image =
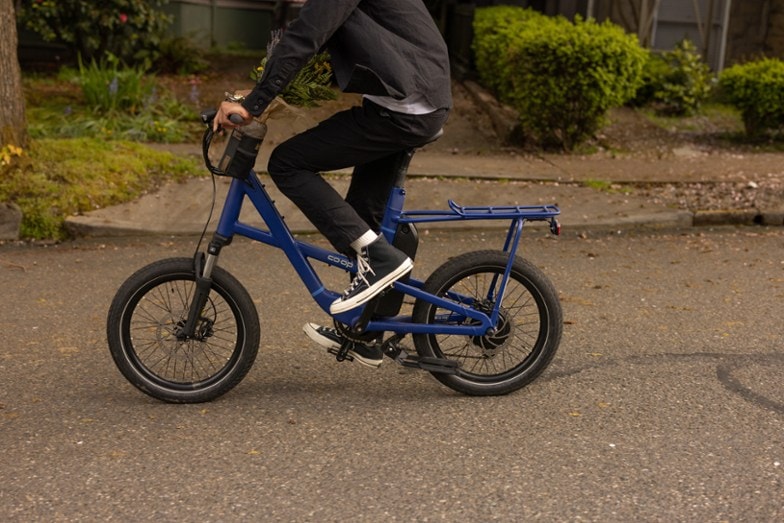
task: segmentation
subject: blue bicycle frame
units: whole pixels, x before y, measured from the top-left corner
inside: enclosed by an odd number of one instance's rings
[[[404,212],[405,188],[395,187],[390,195],[382,224],[382,233],[391,244],[398,224],[440,222],[467,220],[507,219],[511,221],[503,249],[509,255],[509,262],[497,288],[495,281],[490,289],[494,296],[487,296],[495,305],[489,315],[471,307],[472,298],[449,292],[444,299],[423,290],[424,282],[412,278],[394,283],[393,288],[398,291],[433,304],[450,312],[431,324],[418,324],[413,322],[410,316],[401,316],[373,319],[365,326],[364,331],[390,331],[396,334],[414,333],[480,336],[486,334],[498,321],[501,301],[509,277],[524,223],[528,221],[549,221],[552,233],[558,234],[559,227],[555,217],[561,212],[555,205],[535,206],[463,207],[449,200],[449,211],[416,210]],[[353,260],[343,255],[294,238],[255,172],[251,171],[246,179],[232,179],[217,228],[215,233],[228,240],[238,235],[278,248],[282,250],[318,305],[328,314],[330,305],[340,295],[324,286],[310,262],[314,260],[352,272],[357,270]],[[238,219],[246,195],[267,226],[266,230],[243,223]],[[337,320],[351,327],[360,320],[363,307],[332,316]],[[206,265],[207,276],[215,262],[215,255],[208,254]],[[467,318],[474,321],[463,324]]]

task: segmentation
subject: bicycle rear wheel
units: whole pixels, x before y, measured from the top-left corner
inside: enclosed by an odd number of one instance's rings
[[[260,329],[257,311],[248,293],[236,279],[220,267],[215,267],[212,273],[212,286],[206,303],[200,314],[194,337],[186,339],[177,336],[179,328],[184,325],[196,286],[193,260],[188,258],[171,258],[152,263],[133,274],[119,289],[110,307],[107,322],[107,335],[111,354],[119,370],[128,381],[145,393],[162,401],[178,403],[193,403],[210,401],[229,391],[241,381],[250,369],[258,352]]]
[[[419,356],[451,359],[460,363],[460,372],[456,375],[433,373],[434,377],[448,387],[467,395],[503,395],[519,389],[535,379],[551,362],[558,348],[562,333],[562,310],[553,285],[541,271],[523,259],[516,257],[502,301],[495,333],[481,336],[467,336],[432,334],[416,334],[412,337]],[[489,314],[498,299],[498,289],[508,261],[508,254],[497,251],[475,251],[452,258],[436,270],[425,282],[424,288],[427,292],[465,304]],[[471,320],[422,300],[416,300],[413,312],[413,321],[417,323],[436,324],[470,324]]]

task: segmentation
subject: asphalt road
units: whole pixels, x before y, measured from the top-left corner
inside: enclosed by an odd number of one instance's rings
[[[389,360],[376,372],[349,362],[340,363],[308,341],[300,330],[305,321],[324,320],[279,253],[238,241],[225,251],[221,263],[242,280],[257,303],[262,323],[262,344],[255,367],[236,389],[211,404],[169,405],[148,398],[125,381],[113,365],[106,345],[105,316],[114,291],[131,272],[147,263],[166,256],[191,256],[193,238],[147,238],[80,241],[52,247],[1,245],[0,358],[0,520],[5,521],[596,521],[784,521],[784,277],[784,235],[780,229],[746,228],[668,234],[546,238],[541,230],[528,235],[523,254],[545,271],[560,291],[565,313],[565,335],[557,358],[539,379],[521,391],[504,397],[472,398],[453,393],[424,372],[402,369]],[[497,233],[425,233],[415,273],[422,277],[452,253],[501,245]],[[345,283],[345,274],[326,275],[327,282]]]

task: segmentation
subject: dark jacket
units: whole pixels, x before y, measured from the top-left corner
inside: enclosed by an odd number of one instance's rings
[[[281,92],[313,55],[325,48],[330,53],[335,77],[340,88],[346,92],[385,96],[401,99],[412,94],[422,94],[430,105],[436,108],[452,108],[449,63],[447,47],[431,16],[421,0],[308,0],[301,9],[298,18],[289,25],[268,61],[262,78],[242,104],[253,115],[259,115],[272,99]]]

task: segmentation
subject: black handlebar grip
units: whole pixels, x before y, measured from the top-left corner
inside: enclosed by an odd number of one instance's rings
[[[243,123],[245,121],[244,120],[240,115],[236,113],[232,113],[229,117],[229,120],[233,123],[238,125]]]

